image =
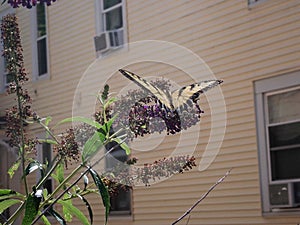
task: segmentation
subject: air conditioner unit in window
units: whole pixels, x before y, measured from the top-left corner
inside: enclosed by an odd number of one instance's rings
[[[299,191],[297,187],[297,183],[285,183],[283,184],[273,184],[269,185],[269,199],[271,207],[272,208],[287,208],[299,206],[300,204],[298,197]]]
[[[96,52],[104,53],[105,52],[112,49],[115,49],[123,45],[124,43],[124,33],[123,29],[117,29],[119,30],[106,31],[102,33],[98,36],[94,37],[95,47]]]

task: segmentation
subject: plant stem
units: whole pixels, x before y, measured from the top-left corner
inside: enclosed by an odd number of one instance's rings
[[[21,159],[23,174],[27,173],[25,171],[25,144],[24,129],[23,120],[22,103],[20,89],[21,88],[17,77],[16,68],[14,68],[14,79],[16,83],[16,92],[17,96],[18,106],[20,121],[21,140],[21,144],[20,148],[21,152]],[[28,197],[29,194],[28,191],[27,179],[26,176],[23,176],[23,181],[24,183],[26,196]]]
[[[86,170],[83,172],[81,174],[75,181],[62,192],[58,195],[56,199],[51,202],[52,203],[48,205],[47,208],[42,211],[41,214],[38,215],[32,223],[32,225],[36,223],[56,202],[63,197],[63,195],[69,191],[73,186],[79,182],[86,173],[90,171],[90,169],[96,165],[110,153],[114,150],[122,143],[126,140],[124,139],[122,142],[117,145],[114,146],[101,157],[92,165],[90,166],[86,166],[83,164],[81,164],[63,181],[53,192],[39,207],[40,209],[45,206],[50,199],[62,188],[64,184],[78,172],[81,168],[86,167]]]
[[[222,177],[213,185],[209,188],[207,192],[202,195],[200,199],[199,199],[181,216],[174,222],[171,224],[174,225],[176,224],[183,219],[192,212],[193,209],[208,196],[208,195],[216,186],[224,181],[224,180],[229,174],[231,170],[230,168],[230,170],[226,172],[226,174]]]
[[[47,180],[51,175],[52,173],[57,167],[60,163],[61,163],[62,159],[61,157],[51,168],[39,183],[37,184],[36,189],[39,189]]]

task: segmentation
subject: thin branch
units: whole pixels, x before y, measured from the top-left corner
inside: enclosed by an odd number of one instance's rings
[[[201,198],[196,201],[193,206],[188,209],[185,213],[174,222],[171,224],[174,225],[176,224],[183,219],[192,212],[193,209],[208,196],[208,195],[216,186],[224,181],[224,180],[229,174],[231,170],[230,168],[229,172],[228,170],[225,175],[218,180],[215,184],[211,186],[207,192],[201,196]]]
[[[73,186],[79,182],[86,173],[90,171],[91,168],[95,166],[110,153],[118,147],[120,147],[118,146],[126,140],[124,139],[123,141],[118,144],[114,146],[108,151],[99,159],[92,165],[91,166],[87,166],[86,168],[76,180],[62,192],[40,213],[34,220],[31,224],[32,225],[36,223],[52,206],[60,199],[62,198],[64,194],[68,192]],[[84,165],[82,164],[81,163],[79,167],[76,168],[80,169],[78,168],[83,168]],[[75,173],[73,170],[72,174],[75,175]],[[56,189],[59,190],[61,185]],[[78,171],[77,169],[76,173]],[[66,180],[68,180],[67,177]],[[52,194],[51,197],[53,196]]]

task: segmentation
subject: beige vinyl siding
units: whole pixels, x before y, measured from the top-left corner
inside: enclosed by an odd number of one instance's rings
[[[233,224],[237,225],[252,224],[298,224],[300,219],[293,215],[274,217],[262,217],[261,211],[259,175],[253,92],[253,82],[259,79],[300,70],[300,3],[296,0],[267,0],[249,9],[246,0],[230,0],[174,1],[170,0],[140,1],[126,0],[128,37],[129,42],[153,39],[173,42],[188,48],[200,56],[208,65],[218,79],[223,79],[222,89],[225,99],[227,114],[227,128],[220,152],[207,170],[200,172],[196,168],[192,171],[176,175],[165,181],[146,187],[137,187],[133,189],[132,217],[111,218],[108,224],[152,224],[170,224],[186,210],[213,184],[231,168],[233,172],[192,212],[189,224]],[[54,3],[48,10],[50,65],[50,79],[32,82],[28,86],[34,100],[34,107],[41,116],[51,115],[55,122],[71,115],[75,88],[83,74],[95,58],[93,38],[95,33],[94,1],[65,0]],[[182,85],[190,83],[189,76],[168,65],[152,62],[145,62],[127,66],[127,68],[144,76],[162,76],[173,80]],[[165,137],[156,150],[147,152],[134,151],[133,155],[138,157],[140,165],[151,162],[169,155],[178,144],[179,135]],[[211,124],[211,111],[207,103],[207,99],[203,97],[201,107],[205,112],[201,119],[201,123],[196,125],[201,128],[199,142],[194,153],[199,163],[210,134]],[[30,74],[32,69],[31,61],[30,18],[28,10],[17,9],[21,28],[26,67]],[[106,78],[99,76],[111,70],[117,71],[114,59],[122,50],[101,59],[106,64],[96,70],[91,80],[84,81],[90,90],[99,90]],[[89,200],[93,206],[95,217],[95,224],[103,224],[103,206],[99,197],[89,196]],[[131,82],[116,72],[108,81],[113,91],[117,92]],[[14,98],[0,94],[0,111],[2,115],[5,110]],[[182,152],[190,150],[195,133],[191,133],[182,142]],[[91,102],[84,94],[79,107],[83,112]],[[157,144],[158,139],[153,139],[144,142],[144,148]],[[31,128],[38,133],[42,131],[37,125]],[[68,125],[64,125],[56,131],[58,133],[65,129]],[[85,205],[78,203],[83,212],[86,212]],[[182,58],[181,61],[188,63],[188,58]],[[191,69],[198,72],[195,64]],[[179,57],[174,51],[174,58]],[[153,49],[154,53],[160,49]],[[221,111],[214,111],[217,115]],[[79,224],[76,220],[73,224]]]

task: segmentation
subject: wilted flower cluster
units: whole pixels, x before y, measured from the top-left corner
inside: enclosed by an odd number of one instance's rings
[[[150,186],[150,184],[158,180],[167,178],[177,173],[182,173],[191,169],[196,166],[195,157],[193,156],[173,156],[175,157],[165,158],[161,159],[151,164],[145,164],[141,167],[129,167],[137,162],[136,158],[131,159],[124,163],[120,162],[116,165],[115,165],[113,169],[109,171],[105,174],[105,181],[112,191],[113,193],[114,187],[121,187],[126,190],[131,186],[134,186],[135,184],[142,183],[146,186]]]
[[[13,15],[8,15],[3,17],[1,25],[1,37],[3,45],[3,56],[5,60],[6,69],[7,73],[6,76],[11,77],[12,81],[9,85],[7,89],[8,94],[16,94],[18,99],[16,99],[19,105],[16,105],[11,108],[6,110],[6,115],[7,125],[6,134],[10,139],[9,141],[11,146],[18,146],[22,141],[22,137],[25,144],[25,148],[27,145],[27,150],[33,150],[28,147],[29,146],[33,147],[36,142],[35,140],[31,140],[26,138],[24,126],[26,125],[26,120],[30,118],[35,118],[36,114],[32,111],[31,106],[32,101],[30,96],[27,90],[22,88],[22,86],[28,79],[27,74],[24,67],[24,60],[22,51],[23,51],[21,43],[20,32],[18,27],[17,18]]]
[[[59,144],[54,146],[54,150],[60,157],[64,159],[65,165],[66,169],[67,167],[67,163],[73,161],[78,162],[80,153],[79,146],[75,138],[74,130],[73,129],[69,129],[63,134],[62,134],[60,142],[58,143]]]
[[[40,3],[41,4],[42,4],[46,3],[48,6],[52,4],[52,2],[56,2],[56,0],[7,0],[8,5],[9,4],[14,8],[21,7],[19,6],[25,7],[30,9],[31,8],[34,6],[35,6]],[[4,0],[3,3],[6,1],[6,0]]]
[[[157,178],[158,179],[167,178],[177,173],[183,173],[183,171],[187,171],[191,169],[196,165],[194,156],[190,157],[191,156],[175,156],[170,158],[166,158],[156,161],[152,164],[144,164],[144,168],[140,168],[136,171],[137,175],[137,180],[140,181],[147,186],[149,186],[151,182],[155,182]]]

